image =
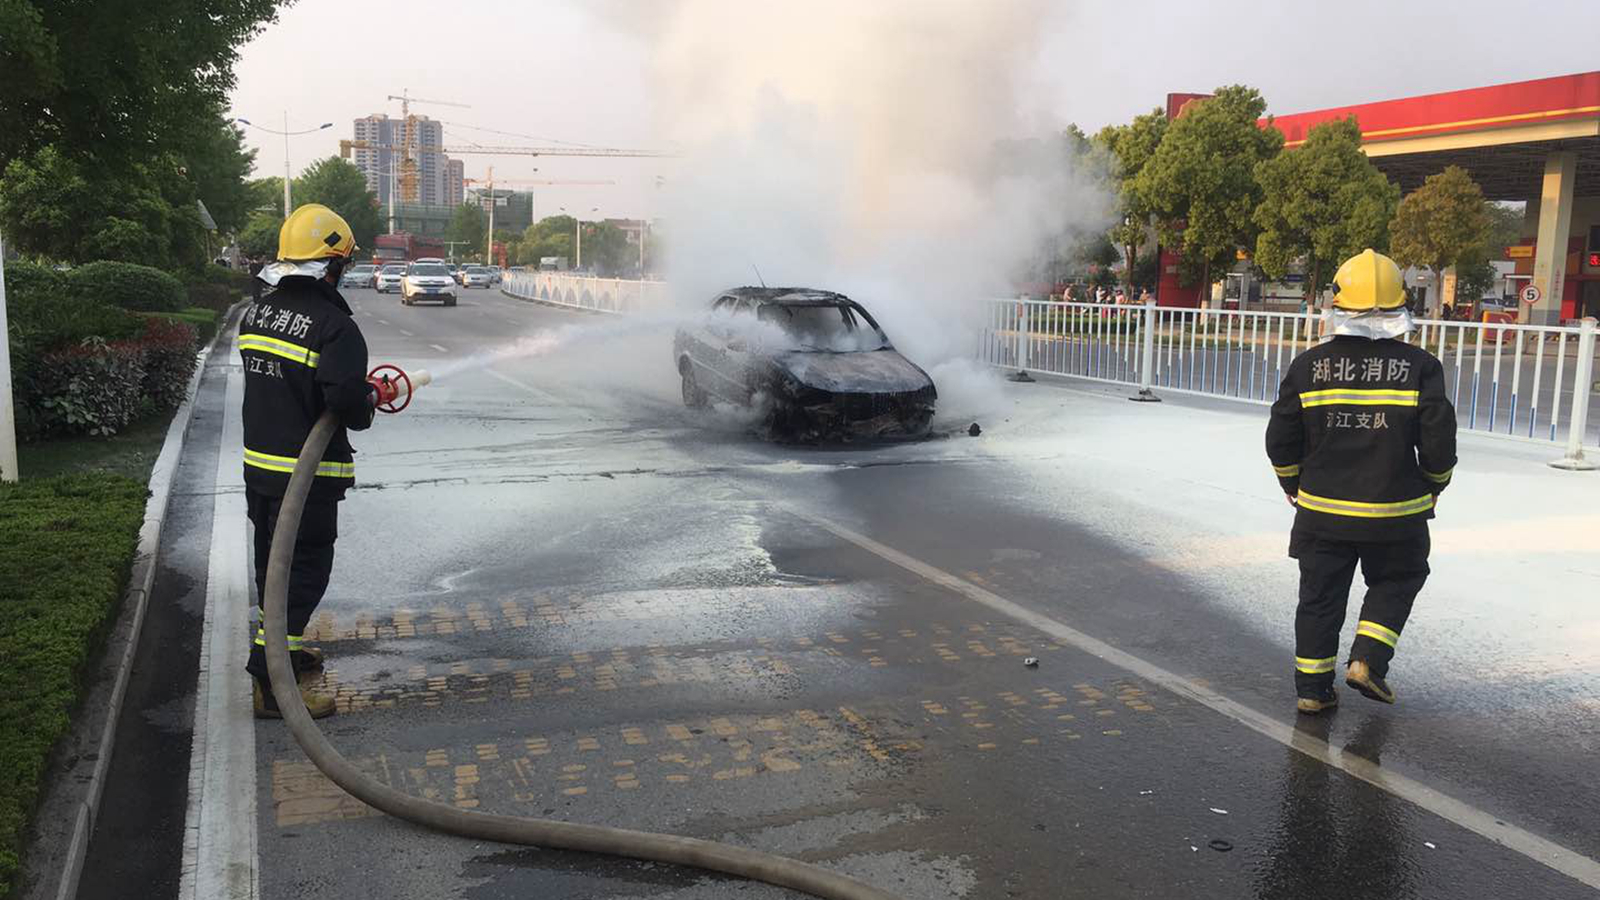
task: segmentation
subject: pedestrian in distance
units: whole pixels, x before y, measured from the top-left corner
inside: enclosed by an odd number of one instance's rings
[[[1333,306],[1323,314],[1325,341],[1295,358],[1282,382],[1266,430],[1266,450],[1282,490],[1296,510],[1288,554],[1299,562],[1300,578],[1295,624],[1297,710],[1312,715],[1338,706],[1334,685],[1340,637],[1355,570],[1359,564],[1367,587],[1347,662],[1345,683],[1368,698],[1391,704],[1397,699],[1386,678],[1414,602],[1429,573],[1429,519],[1434,518],[1439,494],[1450,484],[1456,460],[1456,414],[1445,393],[1442,363],[1428,352],[1401,339],[1416,327],[1408,311],[1401,270],[1390,258],[1369,249],[1345,262],[1336,273]]]
[[[341,423],[320,460],[299,527],[288,584],[287,640],[302,699],[314,719],[334,713],[334,699],[305,685],[325,665],[322,650],[305,644],[304,632],[330,581],[337,535],[338,505],[354,482],[353,452],[346,431],[369,428],[377,405],[395,398],[396,387],[367,380],[368,353],[364,338],[336,285],[357,246],[345,219],[319,203],[296,208],[280,228],[278,261],[261,268],[257,281],[275,289],[246,310],[239,328],[238,346],[245,374],[243,472],[248,517],[254,528],[254,569],[258,603],[263,605],[270,548],[291,472],[315,422],[330,409]],[[281,718],[266,668],[264,618],[260,616],[245,666],[254,679],[254,712],[257,718]]]

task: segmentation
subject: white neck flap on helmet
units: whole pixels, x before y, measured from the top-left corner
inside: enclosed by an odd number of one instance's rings
[[[1360,337],[1374,340],[1383,339],[1396,339],[1414,331],[1417,327],[1409,311],[1403,307],[1392,310],[1375,309],[1356,312],[1332,307],[1323,312],[1323,333],[1326,337],[1339,335]]]
[[[292,276],[305,276],[319,279],[325,277],[331,260],[325,259],[298,262],[292,261],[278,261],[265,265],[256,277],[267,284],[276,287],[282,278]]]

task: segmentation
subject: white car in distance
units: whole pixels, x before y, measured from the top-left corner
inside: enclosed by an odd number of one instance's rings
[[[375,279],[375,287],[378,293],[387,293],[392,290],[399,290],[407,268],[404,263],[390,263],[382,266]]]
[[[490,269],[480,266],[469,266],[462,269],[461,284],[463,288],[481,287],[487,289],[492,285],[493,275]]]
[[[421,300],[440,301],[445,306],[454,307],[457,301],[456,285],[446,265],[441,262],[418,262],[409,265],[401,282],[401,301],[403,305],[414,305]]]

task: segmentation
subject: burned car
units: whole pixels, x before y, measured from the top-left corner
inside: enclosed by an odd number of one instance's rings
[[[742,287],[723,292],[713,300],[710,312],[698,326],[678,330],[674,343],[675,363],[682,380],[682,400],[691,408],[705,407],[715,400],[763,409],[773,437],[803,441],[864,437],[909,437],[927,433],[938,397],[930,375],[896,351],[876,321],[858,302],[838,293],[802,288]]]

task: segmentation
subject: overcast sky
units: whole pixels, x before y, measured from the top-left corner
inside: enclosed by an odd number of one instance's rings
[[[1055,130],[1072,121],[1090,131],[1161,105],[1167,92],[1206,91],[1224,83],[1257,86],[1279,114],[1596,69],[1595,0],[1494,0],[1411,0],[1132,2],[1057,3],[1058,15],[1042,18],[1040,46],[1021,48],[1036,101],[1017,117],[1039,130]],[[382,111],[398,117],[400,104],[385,97],[407,88],[414,97],[470,104],[471,109],[415,104],[414,111],[445,121],[447,145],[576,143],[618,147],[652,147],[658,111],[651,80],[654,23],[670,12],[666,0],[542,0],[538,3],[474,0],[446,4],[432,0],[300,0],[241,52],[231,114],[280,129],[286,108],[291,130],[334,122],[329,130],[290,139],[294,171],[313,159],[337,153],[337,140],[350,137],[352,118]],[[653,184],[671,163],[654,160],[462,155],[468,177],[482,177],[492,164],[499,179],[610,179],[614,186],[536,188],[536,213],[543,216],[563,205],[588,217],[660,214]],[[283,139],[247,128],[259,175],[283,173]],[[1000,6],[1012,0],[966,0]]]

